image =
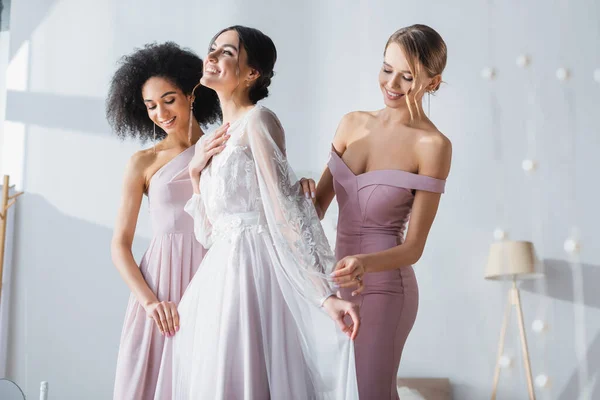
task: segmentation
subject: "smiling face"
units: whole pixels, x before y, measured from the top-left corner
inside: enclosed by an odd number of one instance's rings
[[[399,43],[391,42],[385,51],[383,64],[379,76],[379,82],[386,106],[392,108],[400,108],[407,107],[407,97],[410,102],[420,102],[424,94],[432,88],[440,77],[430,78],[417,63],[413,69]]]
[[[190,98],[187,96],[177,87],[168,80],[161,77],[152,77],[146,81],[142,88],[142,95],[147,111],[149,117],[155,124],[161,128],[168,134],[180,130],[188,128],[190,109]]]
[[[252,68],[248,66],[247,59],[247,54],[245,48],[240,45],[240,40],[238,34],[235,30],[229,30],[220,34],[211,45],[209,52],[204,63],[204,72],[201,81],[203,85],[212,89],[221,94],[230,94],[247,91],[259,74]]]

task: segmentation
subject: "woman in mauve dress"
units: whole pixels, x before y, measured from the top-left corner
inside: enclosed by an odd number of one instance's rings
[[[113,262],[131,291],[120,342],[114,390],[114,400],[163,400],[171,397],[172,337],[179,328],[177,305],[206,251],[196,240],[193,231],[193,220],[184,210],[184,205],[193,193],[187,167],[194,154],[194,145],[203,134],[201,126],[218,121],[220,114],[217,97],[214,91],[204,87],[194,89],[201,77],[203,61],[195,54],[172,43],[148,45],[123,58],[112,80],[107,101],[107,118],[119,137],[153,141],[152,146],[133,154],[126,168],[121,202],[111,245]],[[153,224],[153,238],[139,265],[135,262],[131,249],[142,199],[144,194],[148,196],[150,216]]]
[[[356,369],[360,399],[398,400],[396,380],[403,348],[417,315],[419,293],[413,266],[422,255],[450,169],[452,148],[450,140],[440,132],[427,116],[422,105],[423,96],[438,91],[447,57],[445,42],[436,31],[426,25],[415,25],[398,30],[390,37],[385,47],[379,81],[385,107],[376,111],[357,111],[345,115],[340,123],[333,141],[329,162],[316,188],[313,181],[303,179],[304,195],[313,198],[321,219],[335,196],[339,206],[336,249],[336,283],[340,285],[342,298],[353,301],[361,307],[361,332],[355,342]]]

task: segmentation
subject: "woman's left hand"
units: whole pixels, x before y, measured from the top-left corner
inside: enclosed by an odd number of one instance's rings
[[[306,199],[312,199],[314,203],[316,196],[316,184],[314,180],[309,178],[304,178],[304,177],[299,180],[302,189],[303,195],[304,195]]]
[[[347,256],[339,261],[336,266],[335,270],[332,274],[333,280],[340,288],[351,288],[358,287],[352,294],[353,296],[362,292],[364,288],[363,278],[366,271],[363,259],[359,256]]]

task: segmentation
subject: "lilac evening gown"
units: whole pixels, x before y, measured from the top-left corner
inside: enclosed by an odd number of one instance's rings
[[[414,199],[413,189],[440,193],[444,191],[445,181],[400,170],[378,170],[355,175],[336,152],[332,151],[328,166],[334,178],[334,187],[339,208],[336,248],[336,256],[338,260],[349,255],[366,254],[383,251],[401,244]],[[399,265],[398,269],[366,274],[364,278],[365,290],[355,298],[351,296],[352,289],[341,291],[342,298],[359,303],[361,316],[361,330],[355,342],[356,370],[360,400],[397,400],[398,396],[396,385],[398,369],[403,348],[416,318],[418,306],[418,286],[413,268],[409,265]]]
[[[161,301],[171,301],[178,303],[202,260],[206,250],[196,241],[194,233],[194,221],[184,210],[184,205],[192,195],[192,188],[188,173],[188,165],[194,154],[194,145],[181,153],[157,171],[151,179],[148,196],[154,236],[140,263],[140,269],[147,283]],[[162,400],[171,398],[172,384],[172,339],[162,336],[154,321],[146,316],[145,310],[131,294],[127,309],[120,343],[114,391],[114,400]]]

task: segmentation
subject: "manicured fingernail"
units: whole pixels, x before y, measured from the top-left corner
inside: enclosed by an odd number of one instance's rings
[[[312,194],[311,195],[313,199],[317,196],[316,195],[314,191],[310,193]]]
[[[309,195],[306,191],[305,193],[305,197],[306,199],[310,199]]]
[[[180,327],[178,325],[176,328],[176,331],[179,331]]]

